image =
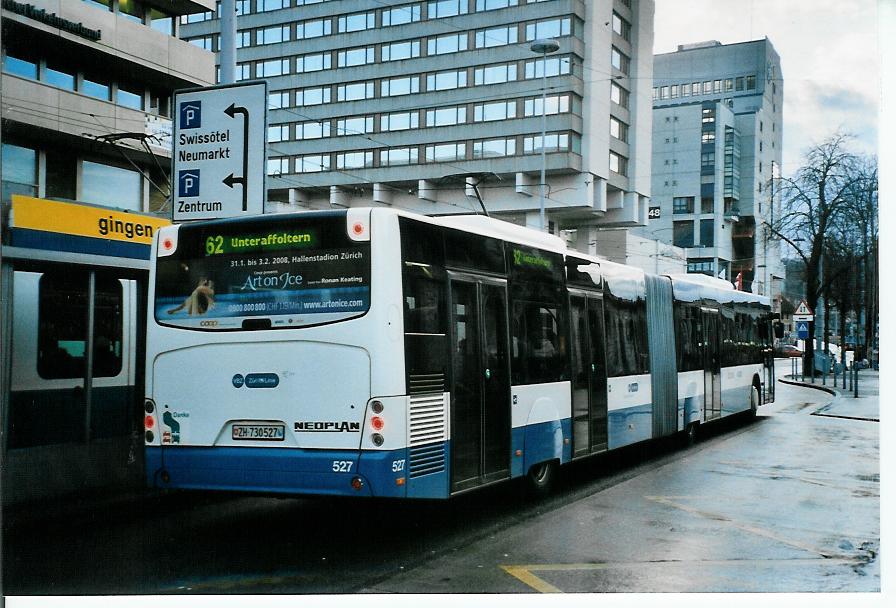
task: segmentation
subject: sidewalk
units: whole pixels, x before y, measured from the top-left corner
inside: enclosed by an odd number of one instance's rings
[[[850,388],[849,380],[847,376],[846,389],[843,389],[842,377],[838,378],[838,382],[834,385],[833,376],[828,377],[826,386],[821,384],[821,378],[817,376],[814,384],[798,380],[799,376],[794,377],[789,375],[780,377],[779,381],[789,384],[823,390],[836,396],[831,403],[813,413],[814,415],[863,420],[879,422],[880,414],[879,371],[868,368],[858,371],[858,397],[854,397],[854,393]]]

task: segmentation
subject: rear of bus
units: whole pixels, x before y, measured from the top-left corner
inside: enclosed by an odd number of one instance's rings
[[[169,227],[159,231],[154,245],[148,318],[145,435],[148,483],[153,487],[300,494],[405,496],[406,409],[401,302],[400,246],[395,215],[363,208],[204,222]]]

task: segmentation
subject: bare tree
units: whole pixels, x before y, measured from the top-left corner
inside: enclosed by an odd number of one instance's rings
[[[781,210],[773,224],[767,225],[771,234],[789,244],[806,267],[806,300],[809,307],[817,313],[819,299],[824,293],[827,284],[821,275],[828,238],[836,224],[847,212],[855,189],[857,157],[846,149],[851,136],[837,133],[805,151],[803,166],[790,177],[776,178],[776,189],[780,197]],[[805,361],[807,374],[814,366],[814,348],[807,348]],[[810,337],[814,337],[815,323],[810,321],[809,328]]]
[[[874,347],[879,306],[879,261],[878,178],[878,165],[876,156],[858,158],[855,178],[850,188],[851,200],[850,219],[859,234],[862,257],[861,277],[863,290],[863,302],[856,307],[858,323],[859,311],[864,312],[864,343],[867,350]],[[871,354],[866,352],[862,355],[871,359]],[[858,327],[856,333],[858,338]]]

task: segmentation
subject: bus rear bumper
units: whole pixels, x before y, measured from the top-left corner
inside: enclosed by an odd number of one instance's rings
[[[359,450],[322,450],[316,449],[231,447],[147,446],[145,455],[147,482],[152,488],[210,490],[305,495],[406,497],[404,464],[407,450],[403,449],[385,452],[363,452]]]

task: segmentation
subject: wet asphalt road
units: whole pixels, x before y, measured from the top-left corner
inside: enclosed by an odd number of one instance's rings
[[[830,404],[832,397],[821,391],[778,384],[778,403],[761,408],[756,422],[722,425],[685,450],[668,443],[631,449],[576,464],[564,471],[555,494],[539,502],[524,501],[518,485],[507,484],[449,502],[340,501],[176,495],[96,510],[86,519],[53,518],[4,528],[4,594],[204,594],[458,593],[824,591],[879,591],[880,587],[879,434],[876,422],[810,415]]]

